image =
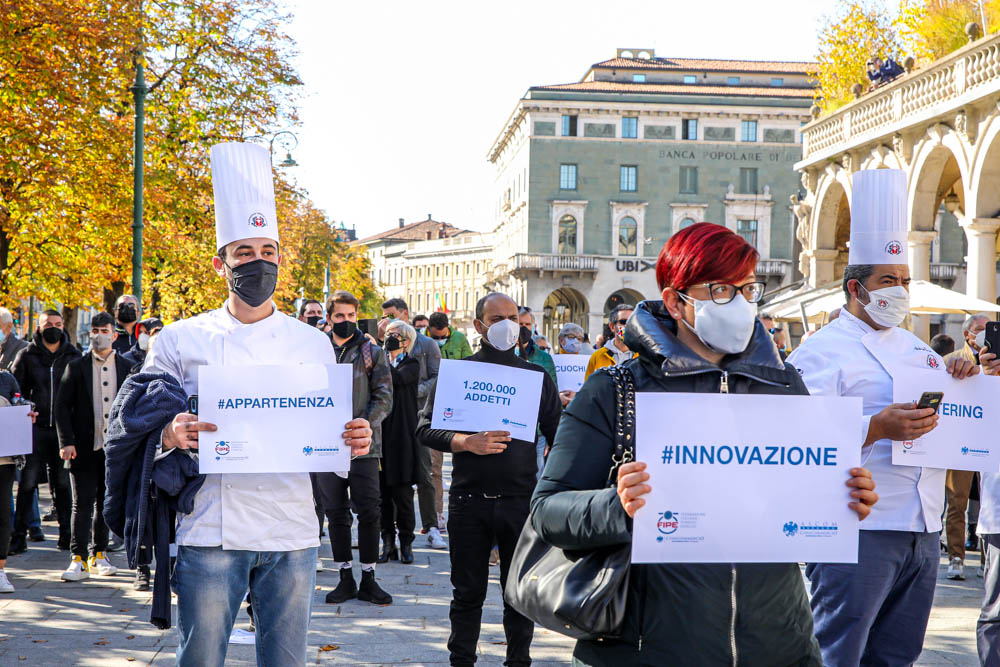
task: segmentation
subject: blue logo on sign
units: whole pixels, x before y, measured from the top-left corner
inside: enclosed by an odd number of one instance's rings
[[[312,454],[314,450],[311,446],[307,446],[303,448],[303,453],[306,457]]]
[[[526,428],[526,424],[521,423],[507,418],[503,418],[501,422],[505,425],[512,425],[517,426],[522,428]]]
[[[795,522],[789,522],[785,523],[782,530],[785,535],[789,537],[795,536],[798,532],[799,528]]]
[[[675,533],[679,527],[679,522],[676,513],[671,511],[665,511],[660,513],[657,523],[657,530],[664,535],[669,535]]]

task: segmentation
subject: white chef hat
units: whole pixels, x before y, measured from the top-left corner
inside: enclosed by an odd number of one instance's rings
[[[852,198],[849,255],[849,265],[878,264],[908,264],[907,247],[907,189],[905,172],[901,170],[883,169],[860,170],[853,175],[853,194]]]
[[[212,146],[210,154],[215,207],[217,248],[221,248],[235,241],[252,238],[268,238],[279,242],[270,152],[265,147],[249,143],[225,143]]]

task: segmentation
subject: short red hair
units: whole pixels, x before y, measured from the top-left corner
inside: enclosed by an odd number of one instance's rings
[[[662,248],[656,264],[656,280],[661,291],[667,287],[682,290],[694,285],[708,282],[739,281],[755,270],[759,255],[758,251],[742,237],[726,227],[714,223],[700,222],[683,229],[672,236]]]

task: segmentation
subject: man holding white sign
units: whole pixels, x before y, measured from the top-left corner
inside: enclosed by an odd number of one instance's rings
[[[919,658],[933,599],[939,564],[939,537],[944,501],[945,470],[893,465],[892,441],[913,441],[934,430],[939,420],[933,408],[916,407],[921,386],[906,387],[917,395],[894,403],[893,367],[913,367],[961,379],[979,372],[970,361],[958,359],[947,363],[915,335],[900,327],[909,312],[910,270],[904,259],[908,240],[906,173],[896,170],[863,170],[854,174],[849,266],[844,271],[843,287],[847,303],[838,318],[809,338],[787,360],[799,369],[811,395],[862,397],[864,420],[855,442],[878,484],[880,500],[861,530],[858,565],[809,564],[808,569],[816,631],[826,665],[852,667],[859,664],[910,665]]]
[[[178,515],[176,534],[178,548],[172,583],[177,594],[179,641],[177,665],[224,665],[229,638],[239,606],[249,586],[257,626],[257,664],[304,664],[319,541],[312,490],[307,473],[206,474],[190,514]],[[336,364],[332,346],[322,332],[279,312],[271,299],[276,285],[280,260],[270,157],[267,148],[251,144],[229,143],[211,147],[212,177],[215,196],[218,256],[212,258],[214,270],[228,285],[229,299],[220,309],[165,326],[146,360],[143,371],[168,373],[179,381],[189,396],[197,392],[199,369],[205,366]],[[198,445],[200,433],[218,430],[192,413],[178,414],[162,431],[162,456],[183,456]],[[342,433],[343,443],[359,456],[368,452],[372,432],[366,419],[354,419],[346,424],[328,423],[329,430]],[[303,449],[294,432],[272,446]]]
[[[449,499],[448,531],[454,593],[450,611],[451,633],[448,643],[452,665],[474,665],[489,574],[489,556],[494,544],[498,545],[501,561],[501,587],[505,587],[512,554],[528,514],[528,506],[536,479],[536,426],[551,443],[561,414],[556,387],[544,369],[517,357],[514,348],[519,336],[518,309],[514,301],[504,294],[490,293],[477,302],[474,326],[483,337],[480,351],[463,360],[442,361],[436,387],[421,412],[417,435],[424,446],[453,453],[453,471]],[[507,643],[507,665],[528,665],[533,623],[505,604],[503,617]],[[481,371],[463,376],[451,374],[466,367]]]

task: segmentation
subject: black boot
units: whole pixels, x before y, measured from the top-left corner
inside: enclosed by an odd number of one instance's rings
[[[24,553],[27,551],[27,544],[25,536],[21,535],[22,536],[13,536],[10,541],[8,551],[8,555],[16,555]]]
[[[399,559],[395,545],[395,534],[383,534],[382,538],[383,542],[383,546],[381,554],[377,559],[377,563],[386,563],[390,560],[397,560]]]
[[[375,580],[374,574],[374,570],[363,570],[361,581],[357,594],[358,600],[367,601],[379,605],[388,605],[392,603],[392,597],[382,589]]]
[[[134,590],[139,591],[150,591],[150,579],[151,573],[148,565],[139,565],[136,570],[135,580],[133,586]]]
[[[336,588],[328,593],[325,599],[326,603],[331,604],[338,604],[358,597],[358,588],[353,577],[353,572],[351,568],[340,568],[340,582]]]
[[[412,544],[400,545],[400,562],[403,564],[411,564],[414,562],[414,558],[412,548]]]

